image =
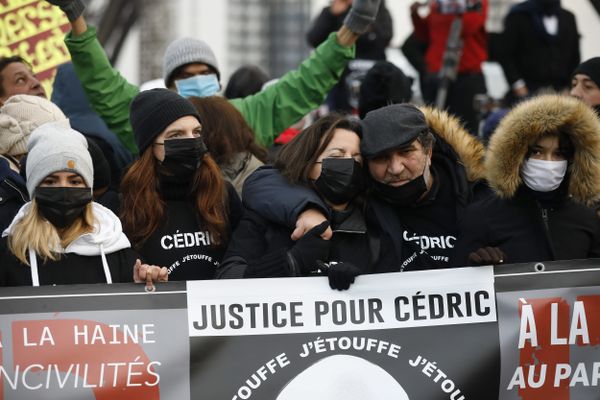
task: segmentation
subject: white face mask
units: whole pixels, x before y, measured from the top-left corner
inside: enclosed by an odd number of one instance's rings
[[[524,162],[521,171],[521,175],[526,185],[534,191],[543,192],[548,192],[557,189],[563,180],[567,170],[567,160],[557,161],[550,161],[534,159],[530,158]]]

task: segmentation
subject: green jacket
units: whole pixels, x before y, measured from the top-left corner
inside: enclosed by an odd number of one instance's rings
[[[296,70],[286,73],[277,83],[258,93],[244,98],[231,100],[232,104],[238,109],[255,133],[258,143],[265,146],[270,146],[276,136],[322,103],[326,94],[339,79],[349,60],[354,58],[355,46],[345,47],[338,44],[334,32]],[[137,155],[137,149],[129,120],[129,105],[139,91],[138,87],[127,82],[111,65],[96,36],[96,30],[90,26],[87,31],[79,36],[73,36],[70,31],[65,39],[77,74],[93,107],[129,150]]]

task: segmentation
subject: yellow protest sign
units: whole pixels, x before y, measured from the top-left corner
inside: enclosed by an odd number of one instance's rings
[[[33,71],[41,82],[48,96],[51,94],[53,80],[57,66],[70,60],[68,51],[63,41],[64,35],[70,28],[69,22],[61,10],[44,1],[36,0],[0,0],[0,56],[8,56],[19,55],[33,66]]]

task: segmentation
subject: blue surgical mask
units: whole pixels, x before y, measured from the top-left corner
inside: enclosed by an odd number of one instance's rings
[[[206,97],[215,95],[221,89],[216,74],[210,74],[208,75],[196,75],[186,79],[176,80],[175,83],[178,93],[185,98],[193,96],[200,97]]]

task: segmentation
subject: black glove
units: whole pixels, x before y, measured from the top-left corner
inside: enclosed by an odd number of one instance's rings
[[[504,263],[506,260],[506,255],[497,247],[483,247],[469,254],[468,259],[468,265],[495,265]]]
[[[320,259],[327,259],[329,254],[330,242],[329,240],[322,239],[320,235],[329,227],[329,222],[325,221],[310,230],[301,238],[297,242],[288,252],[288,262],[290,270],[290,275],[295,276],[306,275],[316,270],[317,266],[316,261]]]
[[[85,3],[81,0],[47,0],[49,3],[59,7],[66,15],[69,21],[72,22],[76,20],[83,12],[85,8]]]
[[[371,24],[375,21],[379,8],[381,0],[354,0],[350,11],[344,20],[344,24],[353,32],[360,35],[366,32]]]
[[[327,272],[329,283],[331,289],[344,290],[349,289],[350,285],[355,282],[355,277],[361,274],[361,270],[354,265],[348,262],[331,262],[327,264],[317,259],[317,264],[320,270]]]

